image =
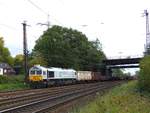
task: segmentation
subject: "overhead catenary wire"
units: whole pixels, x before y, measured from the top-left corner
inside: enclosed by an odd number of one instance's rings
[[[1,24],[0,22],[0,26],[3,26],[12,30],[17,30],[17,29],[11,26],[5,24]]]
[[[26,0],[29,2],[35,7],[46,15],[48,15],[48,13],[46,12],[41,8],[32,1],[30,0]]]
[[[40,11],[48,17],[48,20],[46,24],[45,25],[47,25],[49,29],[50,24],[49,20],[49,16],[51,16],[58,24],[63,25],[63,24],[56,19],[50,15],[48,14],[50,13],[48,13],[36,4],[32,1],[31,0],[27,0],[27,1]],[[44,24],[43,24],[43,25],[44,25]]]

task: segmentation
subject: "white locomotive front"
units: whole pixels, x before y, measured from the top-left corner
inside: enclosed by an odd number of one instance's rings
[[[75,83],[77,79],[76,71],[72,69],[67,69],[57,68],[53,68],[55,67],[48,68],[38,65],[35,66],[31,68],[30,67],[29,74],[29,79],[31,86],[35,86],[40,87],[38,86],[42,86],[46,87],[44,86],[55,85],[61,85],[66,84]]]

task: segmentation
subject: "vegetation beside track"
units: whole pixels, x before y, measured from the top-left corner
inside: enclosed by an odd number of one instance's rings
[[[111,90],[106,94],[104,96],[100,96],[100,95],[92,102],[91,102],[84,107],[80,109],[81,108],[74,110],[76,111],[72,113],[149,113],[150,111],[150,94],[145,92],[139,92],[137,85],[137,81],[132,81],[125,84],[124,84],[120,86],[116,87]]]
[[[10,91],[15,90],[26,89],[30,87],[24,83],[24,76],[23,75],[19,75],[15,76],[17,75],[13,75],[11,76],[0,76],[0,92],[3,91]]]
[[[140,61],[140,72],[138,78],[138,86],[141,91],[145,91],[150,92],[150,55],[146,56]]]

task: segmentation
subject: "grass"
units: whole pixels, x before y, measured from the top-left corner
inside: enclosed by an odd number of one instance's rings
[[[14,75],[10,76],[6,76],[0,75],[0,92],[3,91],[10,91],[15,90],[26,89],[30,87],[24,83],[24,76],[22,75],[15,75],[17,76]]]
[[[111,90],[106,94],[104,96],[100,96],[100,95],[93,101],[86,105],[85,107],[81,108],[72,113],[150,113],[150,96],[149,94],[144,92],[142,93],[140,93],[137,89],[137,81],[132,81],[125,84],[124,84],[115,88]]]

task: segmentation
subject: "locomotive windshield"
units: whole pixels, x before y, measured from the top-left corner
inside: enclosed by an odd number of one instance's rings
[[[37,74],[39,75],[43,73],[42,72],[41,70],[37,70],[36,73]]]
[[[35,74],[35,70],[31,70],[30,73],[31,74]]]
[[[41,75],[42,73],[42,71],[40,70],[31,70],[30,73],[32,75],[37,75],[35,74]]]

